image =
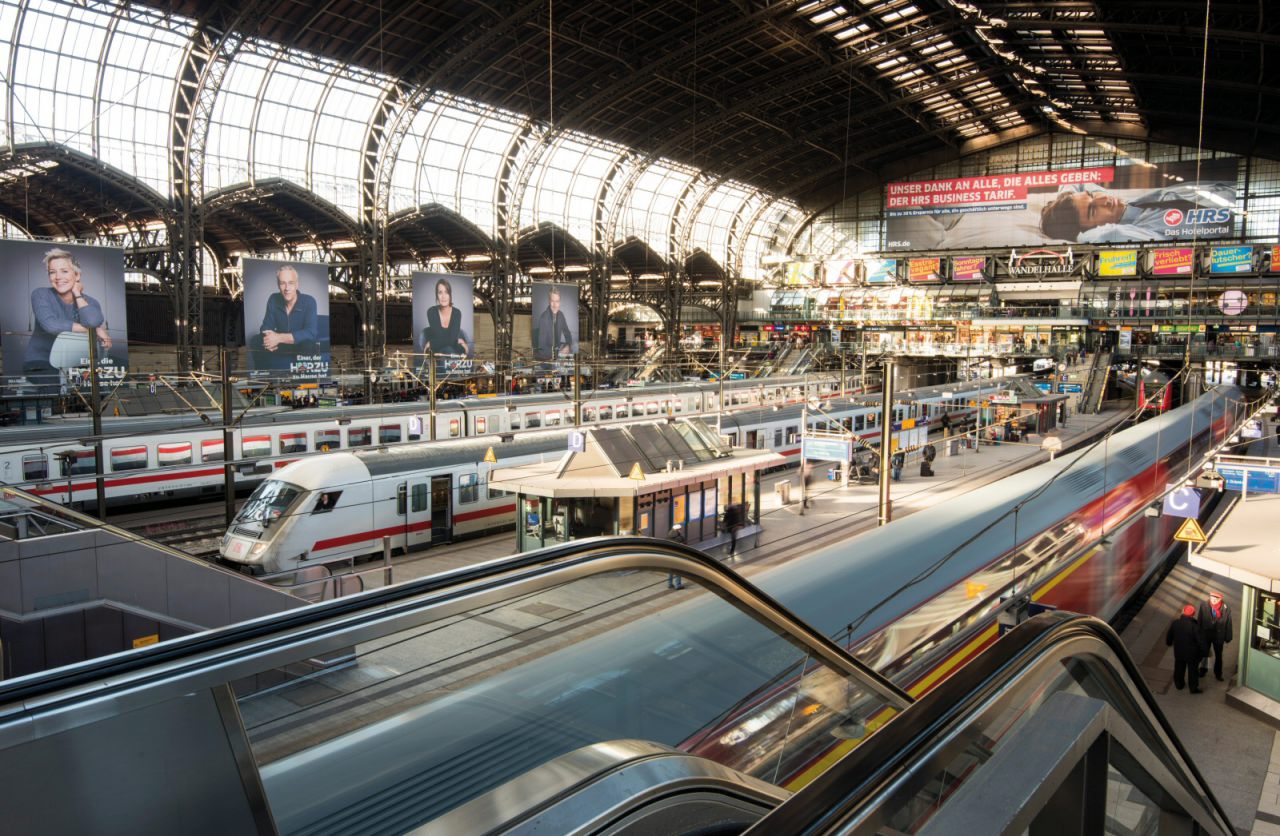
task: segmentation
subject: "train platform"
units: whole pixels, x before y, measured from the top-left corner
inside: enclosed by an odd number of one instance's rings
[[[1240,833],[1258,836],[1280,836],[1280,707],[1255,691],[1242,687],[1239,681],[1240,620],[1245,612],[1242,581],[1232,579],[1218,562],[1201,558],[1215,550],[1240,553],[1244,541],[1257,542],[1257,538],[1234,536],[1226,529],[1243,524],[1238,501],[1223,514],[1227,498],[1208,527],[1211,543],[1202,551],[1181,559],[1121,635],[1161,707]],[[1173,654],[1165,642],[1166,629],[1184,605],[1206,601],[1210,589],[1221,592],[1236,621],[1233,642],[1226,645],[1222,682],[1216,680],[1212,672],[1200,681],[1200,695],[1178,690],[1172,686]],[[1273,432],[1267,432],[1264,439],[1250,447],[1250,455],[1280,458],[1280,447]],[[1275,496],[1250,497],[1247,503],[1264,512],[1278,508]],[[1276,718],[1270,723],[1259,718],[1264,713]],[[1246,691],[1257,699],[1240,696]]]
[[[878,487],[873,482],[846,486],[825,480],[826,467],[816,462],[810,485],[810,508],[801,508],[797,471],[791,469],[763,477],[761,485],[761,525],[740,532],[735,563],[747,575],[817,548],[848,539],[877,526]],[[891,496],[894,518],[921,511],[1049,459],[1041,435],[1033,435],[1023,442],[984,443],[978,448],[962,448],[951,457],[941,452],[933,463],[935,477],[920,477],[918,458],[909,459],[900,480],[892,485]],[[509,532],[495,536],[438,546],[395,563],[392,574],[397,582],[507,557],[515,552],[514,535]],[[1053,432],[1065,451],[1098,438],[1122,422],[1129,414],[1128,409],[1114,408],[1095,414],[1070,414],[1067,425]],[[692,544],[709,553],[727,559],[728,535]],[[377,571],[364,573],[367,589],[383,584],[383,574]],[[785,504],[777,485],[790,482],[790,502]]]

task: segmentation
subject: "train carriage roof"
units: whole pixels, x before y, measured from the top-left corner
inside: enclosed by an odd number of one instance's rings
[[[491,446],[500,465],[509,458],[532,455],[559,455],[567,450],[567,429],[501,436],[495,435],[446,441],[363,449],[348,451],[366,466],[372,476],[377,477],[425,469],[461,467],[475,467],[482,463]]]

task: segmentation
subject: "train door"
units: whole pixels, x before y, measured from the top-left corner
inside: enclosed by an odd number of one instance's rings
[[[748,430],[746,432],[745,449],[753,450],[759,448],[759,430]]]
[[[397,489],[397,510],[403,522],[403,540],[402,547],[407,551],[431,542],[432,533],[430,529],[429,486],[425,481],[414,480],[399,485]]]
[[[452,477],[448,475],[431,477],[431,500],[430,504],[431,532],[431,544],[438,544],[451,541],[452,531]]]

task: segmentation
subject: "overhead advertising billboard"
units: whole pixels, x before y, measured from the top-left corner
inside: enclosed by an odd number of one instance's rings
[[[250,370],[275,376],[316,377],[328,375],[331,357],[329,317],[328,266],[323,264],[253,259],[245,258],[242,263],[243,270],[245,342],[249,349]]]
[[[987,265],[987,260],[985,256],[978,256],[974,257],[952,257],[951,278],[953,282],[962,282],[983,281],[985,277],[985,272]]]
[[[1165,276],[1188,275],[1192,273],[1194,258],[1194,250],[1190,248],[1164,248],[1151,251],[1151,271],[1153,276]]]
[[[0,306],[0,327],[3,331],[3,372],[9,380],[46,394],[56,394],[64,383],[81,381],[89,367],[89,340],[94,340],[100,379],[122,379],[128,371],[128,355],[123,256],[122,249],[33,241],[1,240],[0,256],[8,305]]]
[[[824,280],[827,285],[843,285],[856,283],[859,261],[851,259],[847,260],[835,260],[824,262]]]
[[[1105,250],[1097,253],[1097,274],[1102,277],[1131,277],[1136,275],[1138,267],[1138,250]]]
[[[799,285],[804,286],[814,284],[818,264],[814,262],[787,262],[784,282],[788,285]]]
[[[1264,252],[1267,257],[1265,268],[1269,273],[1280,273],[1280,246],[1273,245]]]
[[[908,260],[908,282],[913,283],[924,283],[941,281],[941,258],[920,258]]]
[[[534,359],[544,361],[571,357],[577,353],[579,337],[578,286],[564,284],[534,283],[531,290],[532,312],[532,346]]]
[[[1210,273],[1217,274],[1245,273],[1253,271],[1253,248],[1249,246],[1222,246],[1220,247],[1212,247],[1210,251]]]
[[[1153,242],[1221,237],[1232,235],[1238,164],[1234,159],[1200,161],[1198,175],[1195,162],[1050,170],[937,180],[893,182],[886,186],[885,207],[887,245],[889,249],[927,249],[1077,243]]]
[[[412,317],[415,353],[424,355],[431,353],[437,357],[437,369],[446,373],[471,371],[475,337],[473,281],[471,275],[413,272],[412,277]]]
[[[897,276],[897,259],[891,259],[883,260],[879,259],[866,259],[865,264],[865,281],[869,284],[892,284],[896,282]]]

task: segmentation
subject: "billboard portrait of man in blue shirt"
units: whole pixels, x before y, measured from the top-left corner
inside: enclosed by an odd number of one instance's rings
[[[1125,198],[1094,183],[1063,186],[1056,197],[1041,210],[1040,223],[1041,231],[1047,238],[1091,244],[1151,241],[1155,242],[1192,237],[1193,233],[1210,236],[1229,234],[1236,197],[1235,183],[1208,181],[1182,183],[1152,189],[1135,197]]]
[[[300,292],[298,270],[291,265],[282,265],[276,272],[278,292],[270,295],[258,333],[251,337],[250,344],[256,369],[289,370],[298,356],[315,354],[319,348],[317,303],[313,296]]]

